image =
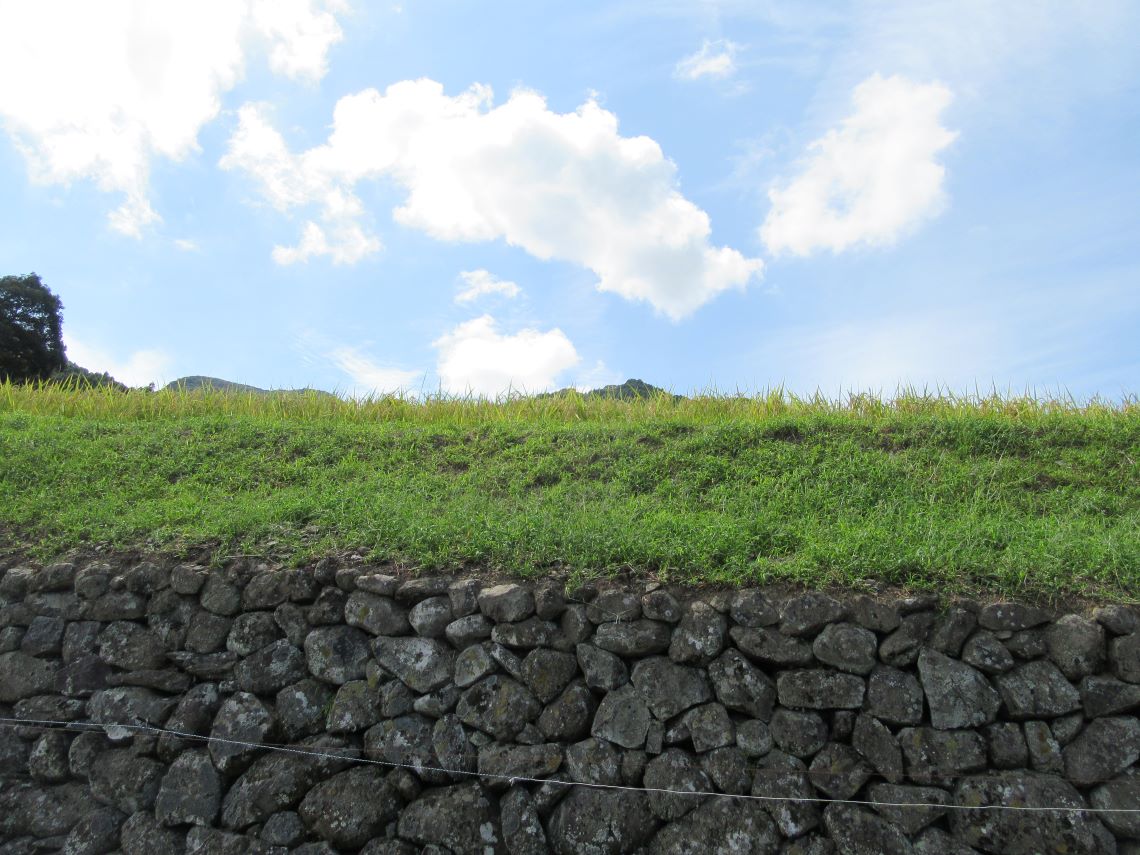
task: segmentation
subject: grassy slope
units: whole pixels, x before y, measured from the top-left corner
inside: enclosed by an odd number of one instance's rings
[[[782,392],[752,399],[622,402],[566,398],[507,402],[437,401],[424,404],[388,399],[358,405],[311,395],[289,401],[226,394],[35,390],[0,386],[0,524],[45,557],[82,542],[173,550],[209,543],[228,553],[266,552],[294,565],[337,549],[364,547],[372,556],[436,569],[474,561],[490,569],[534,576],[551,566],[604,573],[627,567],[677,581],[797,581],[812,585],[889,583],[951,591],[1134,599],[1140,584],[1140,406],[1083,408],[994,398],[974,403],[906,396],[889,405],[858,396],[845,405],[783,398]]]

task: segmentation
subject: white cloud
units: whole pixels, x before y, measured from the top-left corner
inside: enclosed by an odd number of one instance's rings
[[[586,392],[609,385],[617,385],[623,382],[625,378],[608,368],[603,360],[597,360],[589,370],[579,373],[573,385],[580,392]]]
[[[373,236],[367,235],[356,222],[336,222],[332,227],[333,239],[331,243],[325,231],[319,224],[309,221],[305,225],[300,243],[296,247],[275,246],[272,253],[273,260],[281,265],[303,262],[314,256],[329,256],[335,264],[353,264],[382,248],[380,241]]]
[[[681,60],[675,68],[674,75],[680,79],[695,80],[705,77],[727,78],[736,72],[735,56],[740,46],[728,40],[711,41],[706,39],[699,50]]]
[[[520,292],[520,287],[514,282],[500,279],[484,269],[480,269],[472,271],[461,271],[460,276],[468,286],[455,296],[455,302],[460,303],[470,302],[483,295],[495,293],[500,294],[508,298],[515,298]]]
[[[856,245],[880,246],[892,244],[923,221],[938,215],[945,206],[944,169],[934,158],[958,136],[941,125],[941,114],[951,101],[951,91],[938,83],[918,84],[896,75],[884,79],[876,73],[855,87],[853,98],[855,112],[810,145],[801,173],[791,181],[768,190],[772,207],[759,233],[771,253],[789,252],[803,256],[824,248],[837,253]]]
[[[524,329],[513,335],[500,334],[496,329],[496,320],[487,314],[460,324],[432,343],[439,352],[437,368],[442,386],[448,393],[471,394],[493,398],[510,392],[536,393],[555,387],[557,375],[579,363],[581,358],[566,335],[558,328],[543,332],[533,329]]]
[[[179,249],[185,252],[196,252],[200,250],[199,244],[195,241],[191,239],[180,238],[173,241],[174,245]]]
[[[67,358],[72,362],[90,371],[109,374],[117,380],[131,387],[142,387],[154,382],[158,387],[166,382],[164,373],[173,361],[167,353],[159,349],[147,349],[135,351],[129,354],[125,361],[115,357],[108,351],[89,344],[67,333],[63,335]]]
[[[422,377],[422,372],[379,365],[356,349],[348,346],[343,346],[334,349],[326,355],[339,368],[348,375],[365,390],[363,394],[375,394],[380,395],[408,390],[412,383]]]
[[[270,123],[264,106],[250,103],[240,110],[240,122],[221,167],[244,170],[257,180],[264,196],[279,209],[318,205],[321,220],[331,228],[357,224],[363,212],[353,187],[361,180],[388,177],[408,191],[404,203],[392,212],[396,222],[444,241],[488,241],[500,238],[542,260],[558,259],[586,266],[598,275],[597,289],[648,302],[677,321],[728,288],[742,288],[762,270],[762,262],[711,244],[708,214],[679,194],[675,166],[650,137],[620,137],[616,117],[591,99],[572,113],[552,113],[539,93],[517,89],[504,104],[493,108],[490,88],[478,84],[456,97],[446,96],[440,83],[423,79],[392,84],[382,93],[372,88],[340,99],[335,108],[332,133],[326,143],[293,155]],[[332,252],[332,236],[322,245],[308,224],[297,253]]]
[[[315,81],[324,73],[328,48],[341,38],[340,28],[322,0],[200,0],[189,2],[146,0],[107,0],[97,3],[62,0],[0,0],[0,121],[26,159],[30,177],[38,183],[67,185],[76,180],[93,180],[102,191],[121,194],[124,202],[108,215],[112,229],[138,238],[145,227],[161,219],[150,203],[149,174],[154,157],[177,161],[198,150],[198,131],[219,114],[222,96],[243,76],[246,55],[254,45],[265,47],[274,72]]]

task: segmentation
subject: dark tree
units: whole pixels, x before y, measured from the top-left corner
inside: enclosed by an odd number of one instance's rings
[[[62,336],[61,301],[41,281],[37,274],[32,273],[25,276],[6,276],[0,279],[0,380],[7,379],[15,383],[25,383],[48,379],[52,374],[65,368],[67,361]]]

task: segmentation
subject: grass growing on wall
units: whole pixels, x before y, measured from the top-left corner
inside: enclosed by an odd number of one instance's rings
[[[383,398],[354,402],[325,396],[131,391],[0,385],[0,525],[6,539],[43,559],[81,543],[182,552],[193,546],[216,545],[218,554],[268,554],[295,566],[334,550],[363,547],[375,561],[391,559],[430,570],[468,563],[525,576],[539,576],[552,566],[602,575],[627,568],[679,582],[801,582],[816,586],[886,583],[961,593],[1080,595],[1132,601],[1140,586],[1140,402],[1112,405],[996,397],[967,400],[905,392],[888,403],[861,394],[840,401],[801,400],[780,390],[749,398],[711,394],[675,402],[666,395],[635,401],[559,397],[488,400]]]

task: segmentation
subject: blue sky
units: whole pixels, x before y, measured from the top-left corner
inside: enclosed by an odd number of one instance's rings
[[[0,274],[38,273],[63,302],[65,341],[73,361],[138,386],[201,373],[272,389],[310,386],[355,395],[401,390],[485,394],[600,385],[635,377],[679,391],[757,392],[780,385],[802,396],[866,392],[892,398],[900,384],[958,394],[1022,393],[1115,401],[1138,393],[1140,311],[1140,6],[1130,2],[709,2],[497,3],[336,0],[0,2]]]

